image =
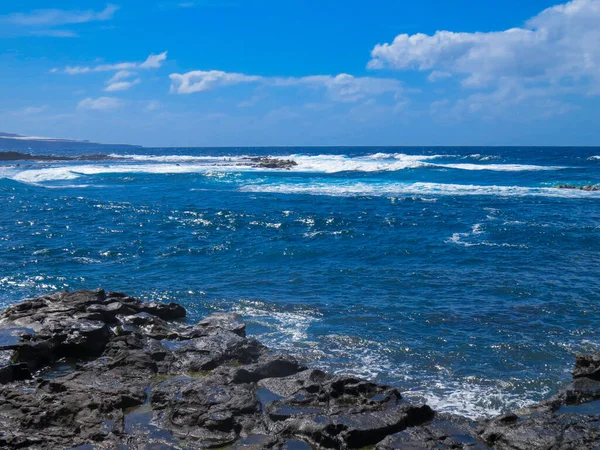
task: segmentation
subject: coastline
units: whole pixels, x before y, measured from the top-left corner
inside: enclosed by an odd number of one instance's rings
[[[427,405],[407,402],[398,389],[347,376],[335,376],[307,367],[289,355],[272,353],[258,341],[247,337],[242,317],[232,314],[216,313],[192,325],[184,322],[186,310],[178,304],[145,303],[124,294],[100,290],[55,293],[13,305],[0,314],[0,435],[0,447],[13,448],[142,448],[155,444],[159,448],[286,448],[290,449],[401,448],[496,448],[501,449],[596,448],[600,440],[598,400],[600,396],[600,355],[578,356],[572,384],[553,397],[532,407],[487,420],[475,421],[447,413],[437,413]]]
[[[39,155],[14,151],[0,151],[0,162],[53,162],[86,161],[118,161],[126,158],[114,155],[104,154],[88,154],[73,156]],[[276,158],[265,156],[249,157],[244,158],[237,165],[247,165],[254,168],[277,169],[289,170],[298,164],[290,159]]]

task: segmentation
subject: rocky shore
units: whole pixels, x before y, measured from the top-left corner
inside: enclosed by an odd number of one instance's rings
[[[347,376],[335,376],[306,367],[291,356],[273,353],[255,339],[247,337],[241,316],[233,314],[214,314],[195,324],[185,322],[186,310],[178,304],[144,303],[125,294],[100,290],[56,293],[16,304],[0,314],[0,448],[62,449],[182,449],[205,448],[251,449],[475,449],[592,449],[600,447],[600,354],[578,356],[572,384],[551,399],[524,410],[479,422],[448,414],[437,413],[428,406],[405,401],[398,389]]]
[[[0,162],[65,162],[72,161],[122,161],[123,159],[118,157],[104,154],[90,154],[75,156],[36,155],[27,153],[22,153],[14,151],[0,151]],[[289,170],[298,164],[294,161],[289,159],[285,159],[269,157],[250,157],[236,164],[242,166],[249,166],[257,168],[278,169]]]

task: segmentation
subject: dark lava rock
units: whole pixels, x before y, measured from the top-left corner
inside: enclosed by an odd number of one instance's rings
[[[476,432],[477,423],[467,419],[454,416],[447,414],[437,414],[435,418],[427,424],[420,427],[412,427],[400,432],[387,437],[376,446],[376,450],[409,449],[429,449],[433,450],[452,449],[461,449],[482,450],[490,448],[476,438]]]
[[[598,378],[599,354],[581,355],[577,357],[572,383],[553,397],[529,408],[500,416],[492,420],[484,422],[479,426],[478,434],[489,446],[498,449],[536,450],[557,449],[565,450],[578,449],[600,449],[600,382]]]
[[[513,416],[508,420],[504,417],[493,420],[482,428],[481,436],[490,446],[496,449],[516,449],[520,450],[547,449],[562,449],[566,450],[585,449],[597,449],[600,442],[600,422],[597,417],[571,414],[554,414],[537,414],[521,417]]]
[[[286,159],[288,160],[268,157],[255,157],[250,159],[254,166],[260,168],[280,169],[289,170],[298,164],[294,160]]]
[[[573,372],[573,378],[589,378],[595,380],[600,380],[600,353],[597,353],[589,355],[577,355],[576,359],[575,368]]]
[[[592,185],[586,185],[578,186],[566,184],[561,184],[561,185],[554,186],[559,189],[584,190],[582,191],[600,191],[600,186]]]
[[[349,376],[335,376],[304,366],[290,355],[274,354],[256,340],[246,337],[245,325],[240,315],[216,313],[195,324],[182,323],[186,310],[178,304],[144,303],[123,293],[96,291],[62,292],[24,301],[0,313],[0,448],[63,449],[185,449],[208,448],[296,450],[369,448],[382,449],[593,449],[600,445],[600,389],[598,355],[578,357],[572,385],[556,396],[529,409],[501,416],[491,421],[476,422],[448,414],[436,414],[428,405],[408,403],[397,389]]]
[[[140,307],[141,312],[147,313],[165,320],[173,320],[185,318],[186,314],[186,310],[182,306],[175,303],[163,304],[152,302],[153,303],[142,304]]]

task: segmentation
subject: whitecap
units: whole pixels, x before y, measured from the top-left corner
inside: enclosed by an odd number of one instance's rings
[[[59,167],[53,167],[38,169],[28,169],[11,175],[10,178],[16,181],[31,184],[38,184],[50,181],[64,181],[73,180],[85,175],[115,174],[124,173],[172,174],[193,173],[202,173],[216,170],[216,166],[197,164],[118,164],[114,165],[96,164],[91,164],[87,165],[71,165]],[[243,168],[239,166],[223,166],[218,169],[224,171],[239,170]],[[250,166],[246,169],[252,169]]]
[[[114,159],[120,159],[133,161],[160,162],[164,163],[199,162],[207,162],[234,163],[247,161],[248,158],[240,156],[202,156],[180,155],[155,155],[133,154],[127,154],[123,155],[119,154],[110,154],[108,156]]]
[[[376,153],[371,155],[367,155],[364,159],[381,160],[386,160],[393,159],[407,161],[421,161],[447,157],[453,157],[456,155],[412,155],[401,153]]]
[[[319,315],[316,311],[293,311],[293,312],[270,310],[268,306],[261,302],[243,301],[234,307],[233,311],[239,313],[245,318],[247,322],[253,322],[269,328],[270,332],[260,334],[260,341],[274,348],[290,350],[294,347],[294,343],[301,342],[305,342],[308,337],[308,329],[312,323],[320,320]]]
[[[466,163],[462,164],[436,164],[437,167],[441,167],[455,169],[473,171],[479,171],[483,170],[494,171],[509,171],[513,172],[524,171],[548,171],[565,169],[568,167],[560,166],[545,166],[533,165],[511,164],[473,164]]]
[[[512,386],[503,386],[498,382],[481,383],[470,381],[450,381],[444,378],[436,382],[428,380],[434,386],[427,388],[410,390],[404,393],[408,398],[422,399],[436,411],[457,414],[473,419],[477,419],[496,416],[509,410],[514,411],[530,406],[549,394],[551,390],[546,387],[534,392],[515,392]]]
[[[423,160],[429,157],[421,155],[417,156],[412,156],[404,155],[408,158],[379,159],[370,157],[357,157],[353,158],[345,155],[318,155],[314,156],[298,155],[291,155],[282,159],[292,159],[297,165],[292,168],[293,171],[298,172],[334,173],[343,172],[369,172],[396,171],[408,169],[414,169],[429,166]]]
[[[600,192],[551,188],[545,187],[501,186],[495,185],[472,185],[450,184],[420,182],[414,183],[369,183],[363,182],[300,184],[285,183],[271,184],[249,184],[239,187],[242,191],[260,193],[297,194],[353,197],[357,196],[384,197],[406,195],[462,196],[467,195],[514,197],[536,196],[543,197],[574,198],[600,198]]]

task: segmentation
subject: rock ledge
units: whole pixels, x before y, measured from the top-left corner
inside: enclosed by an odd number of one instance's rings
[[[233,314],[214,314],[194,325],[185,322],[185,309],[177,304],[144,303],[123,293],[96,291],[62,292],[24,301],[0,313],[0,448],[159,449],[225,448],[234,449],[345,449],[356,448],[399,449],[593,449],[600,445],[600,417],[597,411],[578,411],[579,405],[587,407],[600,399],[600,355],[578,357],[573,385],[555,397],[527,410],[480,422],[433,411],[429,406],[405,401],[397,389],[348,376],[335,376],[306,367],[288,355],[274,354],[256,340],[247,337],[241,316]]]

